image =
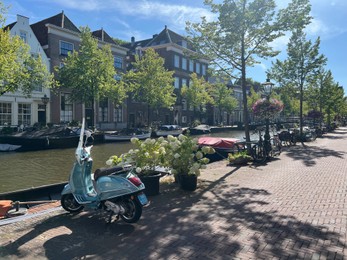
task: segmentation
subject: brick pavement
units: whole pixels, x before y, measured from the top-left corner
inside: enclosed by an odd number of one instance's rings
[[[195,259],[347,259],[346,245],[347,201],[347,163],[346,158],[347,128],[340,128],[313,142],[286,148],[279,158],[260,166],[250,165],[241,167],[227,166],[225,161],[211,163],[200,177],[199,189],[192,193],[181,191],[173,184],[161,185],[161,194],[150,198],[152,204],[145,209],[139,223],[131,225],[120,221],[106,225],[106,215],[85,212],[75,215],[67,214],[61,209],[18,222],[0,227],[0,258],[11,259]]]

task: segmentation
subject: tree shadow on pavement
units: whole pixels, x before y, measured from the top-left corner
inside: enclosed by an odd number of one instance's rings
[[[298,145],[290,147],[289,148],[285,150],[287,156],[293,158],[291,159],[302,161],[305,166],[311,167],[316,165],[317,161],[318,158],[333,157],[343,159],[346,152],[344,151],[338,151],[331,149],[317,146],[313,145],[307,145],[303,146],[301,145]]]
[[[270,255],[299,259],[297,249],[303,252],[312,253],[310,246],[314,244],[316,251],[323,251],[327,254],[342,258],[342,254],[334,249],[344,246],[338,233],[325,230],[323,226],[300,222],[295,217],[282,215],[275,210],[270,210],[266,207],[269,203],[267,199],[271,194],[263,189],[252,189],[229,184],[224,180],[238,169],[234,169],[216,181],[210,182],[206,181],[194,192],[187,192],[180,190],[176,184],[163,185],[160,196],[150,197],[151,205],[145,209],[139,223],[130,225],[122,221],[106,224],[106,216],[101,214],[83,213],[78,215],[64,214],[51,217],[41,222],[35,222],[31,225],[29,230],[13,230],[25,233],[10,244],[3,246],[0,256],[7,257],[61,259],[133,259],[189,259],[193,258],[218,259],[240,257],[251,252],[254,258],[261,258],[268,259]],[[327,246],[326,241],[331,241]]]
[[[235,258],[248,259],[266,259],[284,256],[290,259],[302,259],[317,252],[321,252],[329,259],[343,259],[344,237],[337,232],[328,230],[325,226],[301,221],[291,214],[285,215],[276,210],[281,206],[273,205],[272,196],[268,190],[243,187],[231,184],[227,179],[240,168],[234,168],[214,181],[202,181],[196,191],[192,192],[183,191],[174,183],[166,184],[161,186],[161,195],[150,197],[151,205],[143,209],[143,214],[138,223],[130,225],[121,220],[106,225],[107,215],[89,212],[76,215],[64,214],[51,217],[41,222],[37,221],[30,224],[28,230],[21,230],[20,226],[12,232],[23,234],[10,243],[1,247],[0,256],[4,257],[62,259],[174,259],[231,259]],[[320,156],[335,156],[341,158],[343,153],[317,147],[309,147],[309,153],[305,148],[297,147],[307,152],[308,162]],[[289,155],[298,160],[302,160],[301,155],[296,158],[297,151]]]

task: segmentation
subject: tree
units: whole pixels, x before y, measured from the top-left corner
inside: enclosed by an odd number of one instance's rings
[[[271,73],[281,85],[294,85],[299,90],[300,96],[300,136],[303,136],[303,111],[304,91],[307,86],[309,77],[317,73],[322,67],[326,63],[326,59],[323,54],[319,54],[320,37],[317,39],[313,45],[311,41],[306,41],[306,35],[303,30],[303,28],[298,28],[293,33],[288,44],[287,51],[288,58],[284,62],[277,60],[274,64]]]
[[[0,30],[0,96],[8,92],[21,91],[25,96],[30,97],[32,92],[37,86],[41,86],[45,88],[49,88],[54,84],[53,77],[48,71],[40,56],[34,57],[30,54],[30,46],[21,40],[19,36],[11,36],[10,31],[4,29],[3,25],[5,21],[3,14],[5,9],[0,1],[0,22],[2,26]]]
[[[164,66],[164,59],[152,48],[150,48],[145,51],[143,56],[135,55],[135,62],[132,63],[133,69],[123,76],[123,83],[128,86],[133,92],[135,100],[142,102],[146,102],[148,104],[148,108],[156,109],[163,108],[170,108],[175,104],[176,98],[173,84],[174,80],[173,75],[173,71],[168,71]],[[149,112],[148,114],[148,123],[149,121]]]
[[[201,23],[187,23],[187,31],[191,39],[199,50],[213,60],[213,66],[235,78],[239,78],[241,73],[241,80],[246,141],[250,141],[249,126],[249,117],[247,101],[246,76],[246,68],[253,66],[262,58],[275,57],[278,53],[269,44],[282,35],[284,31],[300,26],[308,24],[311,18],[308,14],[310,10],[309,0],[294,0],[289,4],[287,8],[280,10],[276,13],[275,0],[225,0],[220,4],[214,4],[212,0],[205,0],[205,4],[211,7],[212,12],[218,15],[217,21],[208,22],[203,16]]]
[[[81,27],[81,44],[79,50],[68,54],[68,57],[63,62],[64,66],[61,68],[57,68],[58,74],[58,78],[62,87],[69,89],[71,92],[71,101],[78,101],[82,103],[91,104],[92,112],[92,124],[94,124],[94,101],[107,97],[116,105],[121,103],[126,97],[126,92],[123,84],[115,79],[116,71],[114,67],[114,59],[109,45],[105,45],[101,48],[99,48],[97,39],[93,38],[89,28],[87,27]]]
[[[211,89],[211,85],[202,77],[199,78],[197,74],[192,72],[189,86],[182,86],[181,91],[181,93],[182,97],[186,99],[188,105],[193,108],[193,118],[195,121],[196,117],[196,111],[200,111],[209,103],[213,103],[213,100],[210,94]]]
[[[237,100],[233,95],[233,90],[229,88],[228,87],[227,85],[221,82],[217,82],[213,87],[211,93],[214,105],[218,108],[219,113],[219,117],[218,122],[223,122],[223,112],[224,110],[229,113],[230,113],[236,108],[238,104]]]

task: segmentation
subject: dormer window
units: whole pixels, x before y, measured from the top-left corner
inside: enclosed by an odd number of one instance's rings
[[[73,50],[73,44],[68,42],[62,41],[60,41],[60,55],[65,56],[67,56],[69,52],[72,52]]]
[[[20,37],[26,44],[27,42],[27,32],[24,31],[20,31]]]

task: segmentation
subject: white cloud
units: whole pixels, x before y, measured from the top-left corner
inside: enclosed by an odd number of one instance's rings
[[[193,7],[186,5],[180,5],[156,1],[138,0],[134,0],[130,1],[126,0],[86,0],[82,1],[78,0],[67,0],[69,1],[53,0],[49,1],[45,0],[40,0],[52,3],[53,2],[62,6],[62,7],[88,11],[109,11],[114,10],[114,15],[121,14],[134,17],[137,19],[151,19],[154,17],[171,25],[176,25],[177,28],[184,28],[186,20],[195,22],[200,21],[201,16],[206,16],[207,19],[212,20],[213,14],[206,9],[199,7]]]

